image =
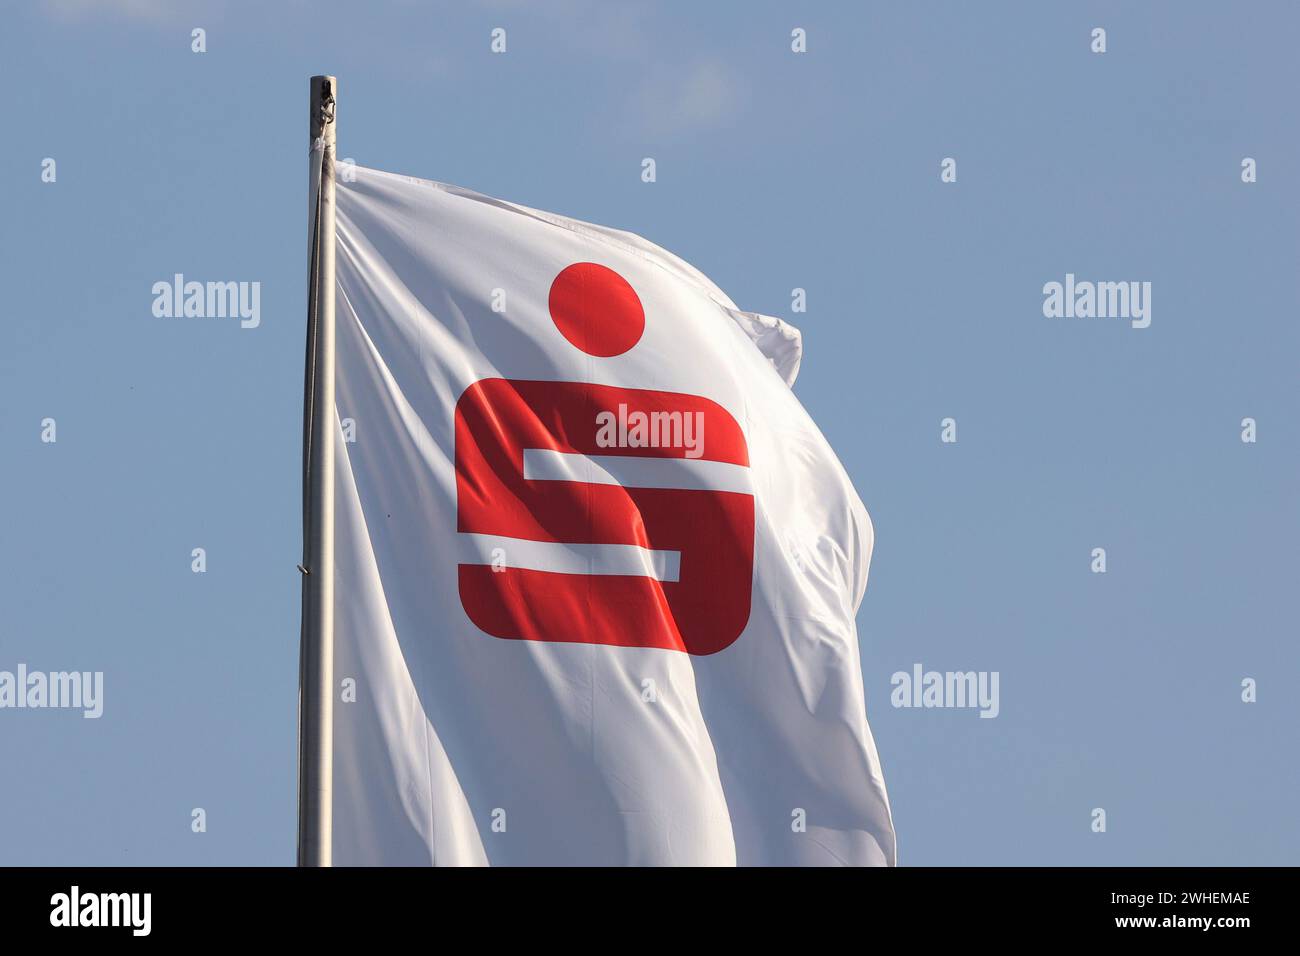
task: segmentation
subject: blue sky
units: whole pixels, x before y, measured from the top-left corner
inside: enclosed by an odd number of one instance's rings
[[[0,710],[0,863],[291,864],[294,850],[301,394],[305,278],[307,77],[329,71],[340,77],[339,154],[370,166],[442,181],[643,234],[700,267],[743,308],[785,317],[803,329],[806,354],[796,391],[837,450],[874,518],[877,547],[859,623],[870,719],[882,754],[904,864],[1294,864],[1300,856],[1296,612],[1297,346],[1297,12],[1291,4],[785,3],[276,3],[53,0],[9,5],[0,36],[5,126],[0,234],[8,308],[0,329],[0,426],[7,507],[0,558],[0,668],[104,671],[105,714]],[[920,662],[928,669],[999,671],[1000,715],[890,707],[890,675]],[[193,279],[261,282],[261,324],[154,318],[151,286],[180,272]],[[1042,286],[1065,278],[1152,282],[1152,324],[1044,317]],[[807,29],[808,53],[790,52],[792,28]],[[507,53],[488,51],[492,28],[507,30]],[[792,288],[807,289],[808,312],[791,314]],[[192,548],[206,548],[208,572],[190,573]],[[1107,573],[1090,573],[1093,548],[1107,549]],[[1090,52],[1092,28],[1107,29],[1107,52]],[[957,420],[958,442],[939,441],[944,417]],[[208,832],[191,833],[192,808],[206,809]],[[957,159],[957,182],[939,181],[944,157]],[[1242,158],[1257,160],[1258,182],[1241,182]],[[1258,702],[1241,702],[1244,677],[1258,680]],[[1257,442],[1240,441],[1242,418],[1258,421]],[[640,181],[645,156],[656,158],[657,183]],[[40,442],[45,417],[57,420],[57,443]],[[1106,808],[1107,833],[1091,832],[1094,807]],[[57,160],[57,182],[41,182],[43,158]],[[206,30],[206,53],[190,52],[193,28]]]

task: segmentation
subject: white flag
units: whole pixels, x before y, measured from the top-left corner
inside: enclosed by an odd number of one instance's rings
[[[865,588],[873,540],[871,521],[836,456],[791,391],[801,349],[798,331],[779,320],[744,312],[689,264],[636,236],[519,206],[453,187],[363,168],[337,190],[337,358],[336,615],[333,855],[335,864],[682,865],[894,864],[895,841],[883,778],[867,720],[854,618]]]

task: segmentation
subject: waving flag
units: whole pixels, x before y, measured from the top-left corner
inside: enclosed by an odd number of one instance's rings
[[[337,864],[893,864],[895,844],[885,786],[867,720],[854,618],[865,588],[873,540],[870,519],[839,462],[790,389],[801,359],[799,333],[782,321],[741,311],[698,270],[641,238],[435,183],[359,168],[338,182],[334,676],[345,689],[334,711],[333,861]]]

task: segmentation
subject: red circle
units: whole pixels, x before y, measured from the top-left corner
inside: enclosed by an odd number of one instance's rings
[[[569,265],[557,275],[550,288],[548,306],[552,319],[563,336],[578,349],[595,356],[610,357],[626,352],[638,342],[644,332],[645,316],[641,301],[629,283],[615,271],[596,263],[582,262]]]

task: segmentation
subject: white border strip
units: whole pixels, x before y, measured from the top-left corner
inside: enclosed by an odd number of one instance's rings
[[[604,455],[594,456],[543,449],[528,448],[523,451],[524,476],[526,480],[549,481],[564,481],[638,488],[721,491],[753,494],[749,468],[742,465],[701,459],[667,458]]]
[[[680,551],[644,549],[636,545],[564,543],[538,541],[483,534],[462,533],[461,563],[579,575],[609,575],[646,577],[667,583],[677,583],[680,572]]]

